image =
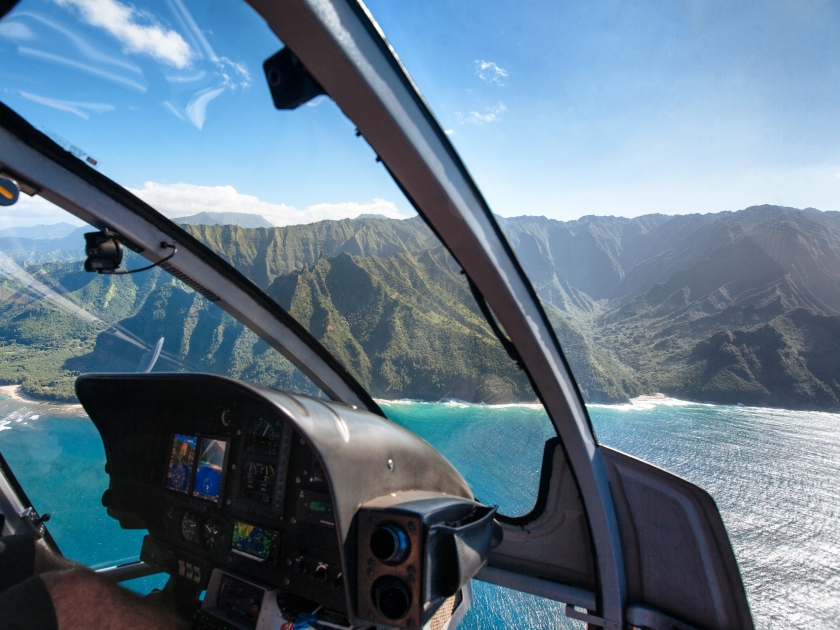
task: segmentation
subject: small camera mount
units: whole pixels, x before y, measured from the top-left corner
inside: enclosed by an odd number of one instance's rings
[[[170,255],[155,263],[141,268],[131,270],[119,269],[123,259],[123,244],[138,253],[144,250],[135,246],[117,233],[107,229],[99,232],[85,233],[85,249],[87,257],[84,264],[84,271],[107,275],[119,275],[139,272],[151,269],[171,259],[177,252],[177,248],[174,243],[164,241],[160,243],[160,248],[173,250]]]
[[[264,70],[274,104],[277,109],[294,109],[317,96],[325,94],[324,90],[289,48],[285,47],[264,62]]]

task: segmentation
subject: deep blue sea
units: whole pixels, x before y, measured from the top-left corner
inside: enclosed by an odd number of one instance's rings
[[[660,398],[621,406],[589,406],[599,441],[674,472],[707,489],[717,501],[733,543],[758,628],[840,627],[840,415],[699,404]],[[102,446],[95,428],[80,410],[0,399],[0,448],[39,511],[52,513],[49,528],[65,555],[97,568],[136,559],[143,532],[121,530],[100,505],[100,496],[107,484]],[[526,513],[535,500],[543,443],[553,432],[541,407],[530,405],[495,406],[401,401],[382,404],[390,418],[418,433],[441,451],[465,476],[479,500],[499,504],[508,515]],[[581,628],[565,619],[562,604],[474,582],[475,602],[461,628]],[[158,576],[130,584],[141,592],[163,582]]]

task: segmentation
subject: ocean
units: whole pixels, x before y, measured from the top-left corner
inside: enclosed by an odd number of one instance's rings
[[[591,405],[589,410],[599,441],[669,470],[705,488],[715,498],[729,532],[758,628],[840,627],[840,414],[700,404],[668,399],[655,399],[614,406]],[[48,526],[64,554],[96,568],[136,559],[143,532],[121,530],[100,505],[100,497],[107,484],[102,446],[95,428],[81,411],[14,400],[0,400],[0,448],[39,511],[53,514]],[[458,402],[428,403],[402,401],[381,403],[388,417],[418,433],[443,453],[463,474],[481,501],[499,504],[506,514],[527,513],[535,500],[543,442],[554,433],[541,407],[534,405],[472,405]],[[461,628],[579,628],[583,625],[565,619],[560,604],[474,581],[475,601]],[[141,592],[163,583],[158,575],[128,585]]]

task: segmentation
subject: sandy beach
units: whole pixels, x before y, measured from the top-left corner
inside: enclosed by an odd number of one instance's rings
[[[21,385],[6,385],[0,387],[0,394],[6,398],[12,400],[35,404],[44,405],[51,408],[65,410],[69,411],[74,410],[83,410],[82,404],[76,403],[62,403],[53,401],[39,400],[26,396],[21,393]]]

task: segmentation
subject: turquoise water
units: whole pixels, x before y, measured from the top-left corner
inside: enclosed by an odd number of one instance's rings
[[[591,406],[590,413],[600,441],[668,469],[706,488],[715,499],[727,524],[758,628],[840,627],[840,415],[695,404],[665,399],[622,406]],[[100,505],[100,495],[107,485],[102,447],[97,432],[81,411],[0,399],[0,451],[8,459],[38,510],[53,513],[50,529],[65,554],[96,568],[127,561],[137,557],[143,532],[121,530]],[[382,405],[389,417],[417,432],[437,448],[462,472],[481,501],[499,504],[508,515],[527,512],[535,500],[543,442],[554,433],[540,407],[530,405],[490,406],[443,403],[398,402]],[[564,618],[561,604],[475,582],[475,602],[461,628],[581,628]],[[162,578],[150,578],[133,586],[146,591]]]

